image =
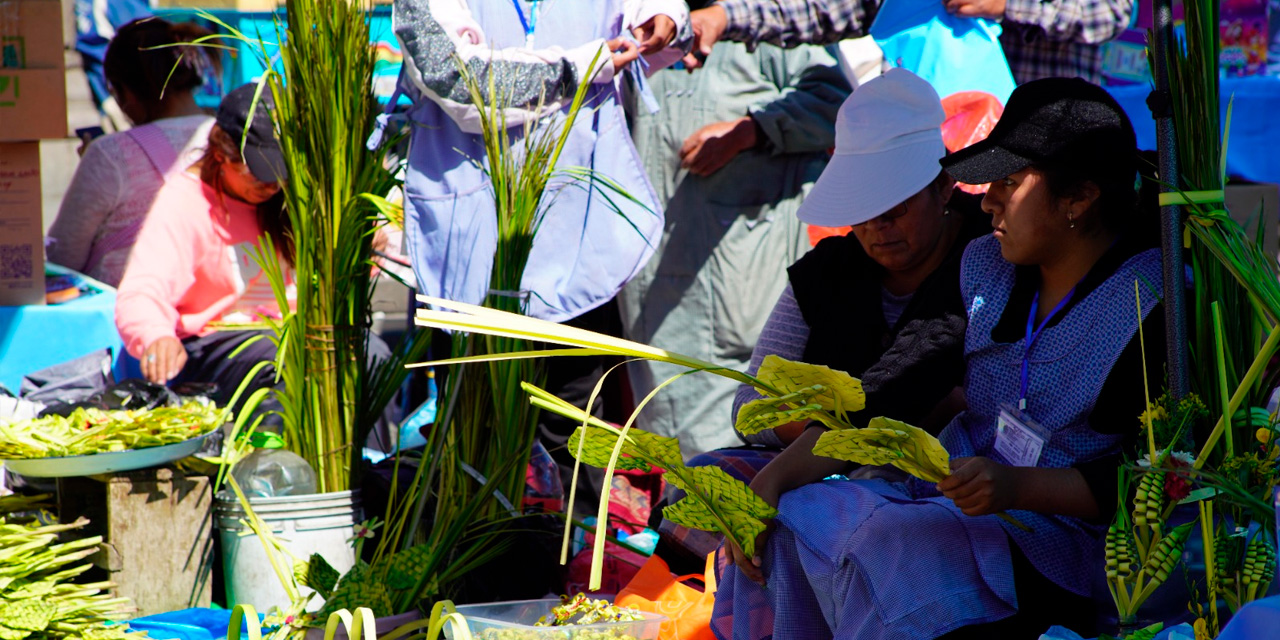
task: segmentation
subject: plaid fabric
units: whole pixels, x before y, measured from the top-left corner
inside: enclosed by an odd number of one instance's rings
[[[1096,84],[1102,83],[1102,56],[1101,45],[1119,36],[1128,25],[1137,4],[1132,0],[1007,0],[1001,42],[1016,82],[1020,84],[1036,79],[1056,76],[1081,77]]]
[[[735,478],[749,484],[758,472],[781,452],[776,449],[754,448],[740,448],[716,450],[696,456],[688,461],[687,466],[718,466]],[[690,529],[675,524],[663,518],[658,526],[658,530],[665,541],[690,552],[695,557],[703,557],[716,550],[723,541],[723,534]],[[663,495],[663,505],[672,504],[684,496],[684,492],[667,483]]]
[[[1001,41],[1014,78],[1019,84],[1035,79],[1053,76],[1079,76],[1097,84],[1101,81],[1101,44],[1115,38],[1128,26],[1135,7],[1135,0],[1007,0]],[[824,44],[866,35],[879,5],[879,0],[719,0],[729,19],[724,39],[750,43],[766,42],[792,48],[801,44]]]

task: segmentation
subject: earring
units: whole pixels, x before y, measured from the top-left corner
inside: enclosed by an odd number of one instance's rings
[[[948,208],[944,208],[942,214],[943,217],[948,216],[951,214],[951,210]]]
[[[1073,229],[1077,226],[1073,217],[1069,216],[1068,221],[1069,219],[1069,228]]]

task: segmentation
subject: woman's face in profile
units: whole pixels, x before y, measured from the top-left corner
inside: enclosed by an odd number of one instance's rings
[[[854,233],[868,256],[889,271],[904,271],[915,267],[926,261],[943,238],[944,232],[943,218],[944,208],[952,189],[935,181],[885,213],[864,223],[852,227]]]
[[[1003,257],[1011,263],[1022,265],[1043,264],[1060,244],[1061,236],[1069,231],[1067,218],[1050,194],[1044,174],[1037,170],[1028,168],[991,183],[982,203],[983,210],[992,215],[993,234],[1000,243]]]
[[[243,202],[254,205],[263,203],[275,196],[281,189],[280,184],[276,182],[265,183],[256,178],[245,163],[228,161],[221,164],[223,189],[232,197]]]

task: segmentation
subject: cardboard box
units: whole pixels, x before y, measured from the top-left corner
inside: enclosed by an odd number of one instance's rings
[[[0,0],[0,68],[61,69],[64,65],[61,2],[48,0]]]
[[[0,69],[0,142],[25,141],[41,139],[68,138],[68,131],[65,72],[61,70],[25,69]]]
[[[0,0],[0,142],[37,140],[48,138],[64,138],[68,136],[66,84],[63,56],[61,3],[54,0]]]
[[[0,144],[0,306],[38,305],[45,304],[43,237],[39,142]]]

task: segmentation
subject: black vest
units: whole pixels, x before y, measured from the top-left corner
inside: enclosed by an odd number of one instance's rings
[[[790,285],[810,332],[803,361],[842,370],[862,380],[868,407],[854,418],[855,423],[881,415],[915,424],[926,415],[964,378],[963,348],[966,316],[959,285],[959,267],[964,248],[971,240],[990,232],[990,217],[979,209],[977,198],[957,191],[950,203],[951,211],[963,217],[961,230],[942,264],[924,280],[892,328],[883,319],[881,280],[884,268],[868,257],[853,233],[824,239],[788,269]]]

